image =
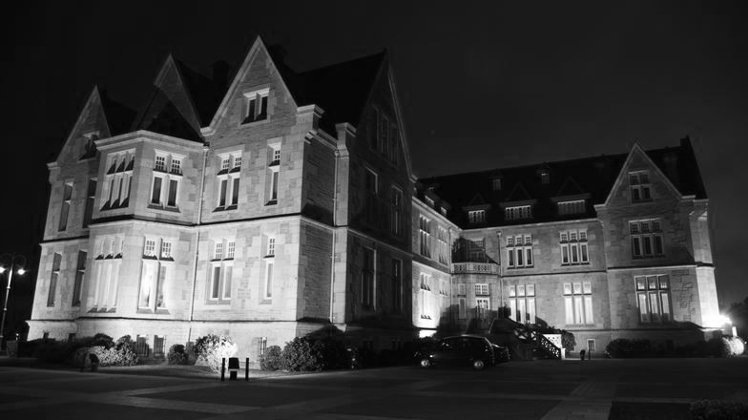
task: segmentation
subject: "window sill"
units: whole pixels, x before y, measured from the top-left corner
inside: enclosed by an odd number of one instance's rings
[[[168,315],[169,311],[166,309],[161,308],[154,311],[153,309],[147,308],[138,308],[136,312],[136,313],[141,314],[151,314],[164,315]]]
[[[164,206],[156,204],[150,204],[146,207],[153,210],[165,211],[168,212],[176,213],[180,213],[180,211],[178,207],[172,206]]]
[[[230,307],[231,301],[226,299],[208,299],[206,302],[207,305],[215,306]]]
[[[87,312],[92,313],[114,313],[116,312],[116,308],[108,308],[104,307],[100,308],[94,307]]]
[[[277,205],[278,201],[276,200],[272,200],[268,201],[265,205],[266,206],[270,206]]]
[[[531,269],[535,267],[532,265],[528,265],[530,266],[508,266],[507,269],[509,270],[526,269]]]
[[[238,205],[230,205],[228,206],[221,206],[217,207],[212,211],[215,212],[219,212],[236,210],[238,209]]]
[[[239,127],[241,128],[253,126],[258,125],[269,122],[269,119],[267,115],[262,118],[258,118],[250,121],[251,120],[246,119],[246,118],[239,123]]]
[[[271,305],[272,303],[272,299],[269,299],[265,298],[260,301],[261,306],[262,305]]]
[[[583,266],[587,266],[591,263],[587,262],[582,262],[578,263],[562,263],[561,266],[564,267]]]

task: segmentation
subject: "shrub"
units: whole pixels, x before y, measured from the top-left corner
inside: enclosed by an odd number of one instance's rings
[[[560,332],[562,336],[562,348],[566,349],[567,353],[573,351],[576,345],[575,337],[573,333],[565,330],[561,330]]]
[[[98,346],[94,346],[89,349],[89,353],[96,355],[99,360],[99,365],[103,367],[106,366],[131,366],[136,364],[140,361],[134,350],[134,342],[131,340],[129,335],[126,335],[117,340],[112,347]]]
[[[180,344],[176,344],[171,346],[168,352],[167,356],[167,360],[169,365],[182,365],[187,363],[188,357],[185,350],[185,346]]]
[[[706,355],[714,357],[730,357],[730,347],[726,340],[722,338],[715,338],[717,337],[711,339],[706,342]]]
[[[318,348],[315,349],[310,341],[305,338],[296,337],[291,341],[286,344],[282,352],[283,368],[292,371],[320,371],[323,367],[323,357]]]
[[[616,339],[610,342],[606,347],[606,351],[612,358],[630,358],[652,356],[654,353],[650,340],[630,340],[620,338],[622,339]]]
[[[312,348],[321,356],[322,369],[327,370],[345,368],[349,367],[349,362],[346,347],[342,341],[331,338],[327,338],[315,341]]]
[[[72,357],[71,361],[73,366],[79,368],[85,366],[86,359],[91,349],[90,347],[80,347],[74,351]]]
[[[748,418],[748,406],[737,402],[713,400],[703,400],[691,404],[690,409],[690,413],[693,420],[736,420]]]
[[[281,369],[283,367],[282,358],[282,349],[278,345],[274,345],[267,348],[265,352],[260,356],[260,366],[262,370],[266,370],[273,371]]]
[[[237,347],[233,342],[231,337],[209,334],[199,338],[195,341],[195,350],[197,357],[197,364],[207,366],[214,372],[220,372],[223,358],[228,358],[233,356],[237,352]]]

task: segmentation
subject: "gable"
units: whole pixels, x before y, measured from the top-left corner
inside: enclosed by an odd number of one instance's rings
[[[147,103],[136,120],[132,130],[146,130],[158,133],[191,140],[201,141],[199,116],[175,61],[170,54],[154,82],[154,87]]]
[[[635,144],[624,162],[603,206],[629,205],[633,202],[643,202],[682,198],[682,195],[658,166],[639,145]]]
[[[75,163],[82,159],[95,156],[96,152],[95,146],[93,140],[110,137],[111,133],[104,109],[101,96],[97,87],[94,87],[78,117],[76,122],[56,160],[61,166],[70,163]]]
[[[219,106],[206,132],[209,136],[217,131],[222,131],[255,123],[255,121],[247,121],[247,114],[249,110],[249,101],[251,94],[267,91],[267,120],[296,115],[297,105],[280,71],[260,37],[258,37],[252,46]]]

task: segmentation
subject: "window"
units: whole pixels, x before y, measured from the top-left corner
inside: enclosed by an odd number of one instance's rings
[[[60,275],[60,270],[62,255],[59,253],[54,253],[53,257],[51,274],[48,293],[47,306],[52,308],[55,304],[56,294],[56,290],[58,282]]]
[[[398,312],[403,310],[403,294],[402,265],[402,261],[397,259],[392,259],[392,287],[393,305],[393,309]]]
[[[420,289],[430,291],[431,289],[431,276],[428,274],[421,272],[420,274],[419,272]]]
[[[95,204],[95,198],[97,183],[97,178],[92,178],[88,181],[87,192],[87,196],[84,213],[83,224],[83,228],[88,227],[92,219],[93,208]]]
[[[476,301],[477,317],[480,318],[485,318],[489,315],[490,307],[490,299],[485,297],[476,297]]]
[[[564,283],[563,290],[565,305],[566,325],[578,325],[593,324],[593,316],[592,299],[591,282],[587,281],[582,282]]]
[[[100,131],[94,131],[84,134],[83,137],[85,140],[81,157],[80,158],[81,160],[91,158],[95,156],[96,150],[95,141],[100,138]]]
[[[532,217],[531,206],[529,205],[525,205],[521,206],[505,207],[505,220],[516,220],[529,219]]]
[[[561,260],[561,265],[568,265],[589,264],[589,249],[587,239],[587,232],[584,230],[573,230],[571,231],[564,231],[560,232]]]
[[[101,203],[101,210],[106,210],[111,209],[128,207],[134,161],[135,149],[113,153],[108,154],[105,170],[104,181],[102,189]]]
[[[466,319],[467,317],[466,298],[458,298],[458,318],[461,319]]]
[[[542,185],[548,185],[550,182],[550,174],[548,170],[543,169],[538,172],[540,179]]]
[[[646,258],[664,256],[664,242],[661,223],[658,219],[647,220],[631,221],[629,223],[631,237],[632,255],[633,258]]]
[[[433,312],[432,308],[433,302],[433,298],[431,294],[432,284],[432,278],[429,274],[421,272],[419,274],[420,288],[419,292],[420,310],[420,319],[432,319],[431,315]]]
[[[670,298],[669,275],[648,275],[646,276],[634,276],[640,318],[640,322],[645,323],[655,323],[672,321]]]
[[[268,237],[267,242],[267,251],[266,256],[275,256],[275,238],[273,237]]]
[[[165,291],[169,273],[173,270],[172,243],[170,240],[159,238],[145,238],[138,304],[138,310],[148,310],[153,311],[166,309]]]
[[[513,285],[509,286],[509,296],[510,318],[517,322],[530,324],[534,324],[536,320],[535,284],[522,284],[520,285]]]
[[[506,249],[507,247],[507,264],[508,268],[524,268],[533,266],[533,248],[532,235],[516,235],[512,236],[507,236]]]
[[[478,296],[488,296],[489,294],[489,285],[486,283],[476,283],[474,289],[475,287],[475,295]]]
[[[218,187],[218,201],[216,210],[229,210],[236,209],[238,205],[242,157],[242,151],[233,151],[235,152],[219,154],[218,158],[220,162],[220,169],[217,175]]]
[[[431,237],[430,220],[423,216],[419,216],[419,251],[421,255],[427,257],[431,258],[431,245],[430,247]]]
[[[269,144],[268,149],[268,167],[266,173],[266,195],[268,198],[266,205],[278,204],[279,178],[281,155],[281,145],[278,141],[278,143]]]
[[[464,283],[458,283],[457,294],[458,295],[462,296],[466,295],[466,284]]]
[[[393,186],[391,190],[391,198],[392,200],[390,210],[390,231],[394,236],[401,237],[403,229],[402,224],[402,217],[403,211],[402,207],[403,203],[403,195],[402,190]]]
[[[71,203],[73,188],[73,181],[66,181],[63,185],[63,195],[62,200],[60,217],[59,224],[59,231],[65,231],[67,227]]]
[[[115,311],[117,296],[119,272],[120,265],[123,257],[124,243],[124,236],[102,236],[97,239],[95,251],[93,279],[95,283],[94,288],[92,311],[111,312]]]
[[[468,215],[469,223],[472,224],[480,224],[485,223],[486,219],[486,214],[485,210],[471,210],[473,211],[468,211]]]
[[[485,250],[485,238],[474,240],[467,240],[467,253],[468,261],[473,262],[485,262],[487,256]]]
[[[246,102],[246,111],[244,120],[241,122],[244,124],[267,119],[268,111],[268,101],[269,89],[265,89],[246,93],[244,95]]]
[[[363,305],[373,309],[375,302],[375,278],[376,274],[375,269],[375,251],[364,247],[363,254],[362,277],[362,301]]]
[[[437,249],[438,259],[439,263],[444,264],[449,264],[449,255],[448,234],[446,229],[441,226],[437,226]]]
[[[569,201],[561,201],[557,203],[558,207],[558,214],[562,216],[584,214],[586,208],[585,204],[585,200],[573,200]]]
[[[276,245],[276,238],[269,235],[266,239],[265,266],[263,290],[264,294],[264,299],[268,300],[272,299],[273,282],[275,265]]]
[[[365,171],[364,187],[365,191],[365,208],[366,220],[370,223],[376,223],[378,220],[377,208],[378,200],[378,177],[375,172],[367,168]]]
[[[651,188],[648,171],[637,171],[635,172],[629,172],[629,179],[631,199],[632,203],[639,202],[652,201],[651,192]]]
[[[165,339],[164,336],[154,335],[153,348],[153,353],[155,357],[163,357],[164,355],[164,343]]]
[[[493,191],[500,191],[502,188],[502,182],[501,178],[496,178],[492,179],[492,187]]]
[[[80,306],[81,302],[81,290],[85,275],[87,255],[87,252],[80,250],[78,253],[77,263],[75,276],[72,301],[72,307]]]
[[[209,268],[208,303],[214,303],[227,304],[230,302],[232,290],[233,262],[236,247],[234,239],[217,239],[213,245],[213,257],[210,263]]]

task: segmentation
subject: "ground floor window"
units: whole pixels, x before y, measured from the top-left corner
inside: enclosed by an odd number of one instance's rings
[[[583,282],[564,283],[563,288],[565,307],[565,320],[567,325],[582,325],[594,323],[593,316],[592,291],[591,282],[585,281]]]
[[[669,275],[650,275],[646,276],[634,276],[637,295],[637,302],[639,310],[640,322],[645,323],[667,322],[672,320],[671,311],[669,285]]]
[[[513,285],[509,286],[509,296],[510,318],[516,322],[532,324],[536,323],[536,313],[535,290],[534,284],[524,284],[522,285]]]

